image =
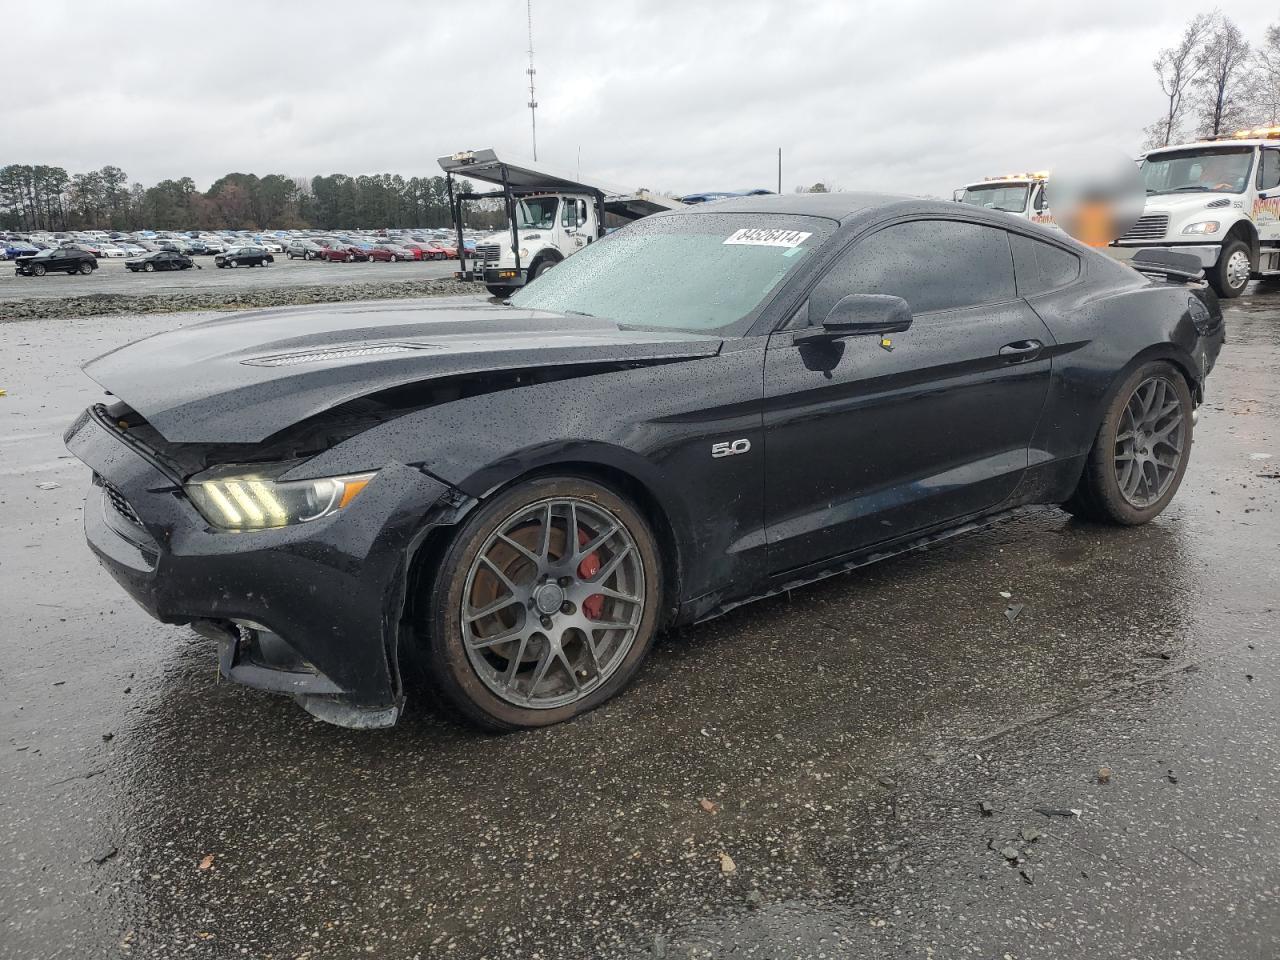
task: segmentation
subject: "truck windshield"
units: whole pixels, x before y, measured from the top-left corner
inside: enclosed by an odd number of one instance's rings
[[[513,305],[523,308],[598,316],[626,326],[739,336],[746,332],[762,306],[787,275],[823,244],[836,224],[821,218],[759,214],[689,214],[652,217],[638,221],[573,255],[510,298]]]
[[[992,183],[994,184],[978,184],[966,188],[961,198],[963,202],[986,208],[1015,213],[1025,212],[1029,187],[1025,184]]]
[[[520,201],[517,213],[517,225],[519,229],[550,229],[554,227],[555,217],[559,198],[553,197],[540,197]]]
[[[1145,158],[1140,171],[1148,195],[1187,192],[1220,192],[1239,193],[1244,191],[1248,182],[1254,151],[1253,147],[1226,147],[1200,148],[1158,153]]]

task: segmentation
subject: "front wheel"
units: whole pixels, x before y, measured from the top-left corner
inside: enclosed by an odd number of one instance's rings
[[[303,254],[304,261],[310,260],[312,257],[310,251],[305,251]]]
[[[506,299],[517,289],[513,287],[489,284],[485,287],[491,295],[498,298]]]
[[[46,267],[42,264],[34,264],[30,269],[31,275],[38,277],[43,277],[46,273]]]
[[[594,481],[569,476],[539,478],[522,483],[495,497],[464,524],[437,566],[421,628],[426,637],[425,662],[431,680],[468,721],[487,730],[504,731],[559,723],[596,707],[617,694],[632,679],[653,643],[662,607],[662,566],[655,539],[645,519],[629,501]]]
[[[154,272],[155,266],[153,262],[149,262],[143,265],[143,270],[146,272]]]
[[[1239,240],[1232,240],[1224,244],[1216,265],[1208,271],[1208,281],[1220,298],[1228,299],[1240,296],[1249,282],[1251,271],[1249,250],[1246,244]]]
[[[1145,363],[1127,377],[1108,406],[1077,488],[1064,508],[1080,518],[1121,525],[1137,525],[1149,522],[1163,511],[1178,490],[1188,464],[1191,447],[1193,402],[1188,383],[1180,371],[1165,361]]]

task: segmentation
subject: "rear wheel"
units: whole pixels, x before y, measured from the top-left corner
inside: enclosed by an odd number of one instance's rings
[[[1208,273],[1210,284],[1218,295],[1223,298],[1234,298],[1240,296],[1249,282],[1251,271],[1249,250],[1246,244],[1239,240],[1231,240],[1224,244],[1217,263]]]
[[[596,482],[574,477],[549,477],[527,481],[494,498],[464,524],[438,564],[427,607],[425,661],[432,681],[469,722],[494,731],[551,725],[590,710],[614,696],[630,681],[653,643],[662,603],[662,564],[648,523],[630,502]]]
[[[1166,361],[1143,364],[1126,379],[1108,406],[1075,493],[1063,507],[1081,518],[1123,525],[1139,525],[1150,521],[1162,512],[1175,495],[1185,473],[1191,449],[1193,404],[1190,389],[1182,373]]]

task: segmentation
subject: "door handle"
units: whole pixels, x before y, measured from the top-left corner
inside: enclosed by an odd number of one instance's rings
[[[1033,339],[1028,339],[1007,344],[1001,347],[998,352],[999,356],[1003,358],[1009,363],[1016,363],[1025,362],[1035,359],[1043,349],[1043,342]]]

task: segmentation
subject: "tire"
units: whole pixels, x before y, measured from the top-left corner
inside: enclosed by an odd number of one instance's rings
[[[1220,298],[1229,299],[1239,297],[1248,284],[1250,277],[1249,248],[1243,241],[1236,239],[1224,244],[1216,265],[1207,271],[1209,283]]]
[[[304,261],[308,261],[313,258],[310,251],[309,251],[304,251],[303,256]]]
[[[345,262],[350,263],[354,262],[355,258],[353,254],[348,253],[345,259]]]
[[[434,568],[424,613],[418,620],[420,661],[430,682],[467,722],[493,732],[548,726],[589,711],[615,696],[631,681],[652,646],[662,608],[663,571],[654,536],[642,514],[628,500],[596,482],[574,476],[541,477],[518,484],[482,506],[461,527]],[[479,617],[463,615],[478,602],[495,612]],[[618,623],[618,628],[591,628],[594,622]],[[516,638],[494,644],[491,638],[500,634]],[[513,537],[528,545],[527,549],[512,548]],[[558,634],[562,641],[558,649],[547,638]],[[572,555],[564,549],[568,542],[577,542]],[[495,608],[507,596],[519,598]],[[597,585],[611,594],[591,593]]]
[[[36,277],[43,277],[46,273],[46,267],[42,264],[35,264],[30,267],[30,274]]]
[[[143,267],[144,272],[154,272],[155,268],[154,263],[148,261]]]
[[[1145,524],[1160,514],[1177,493],[1191,454],[1193,399],[1186,379],[1180,370],[1163,360],[1143,364],[1125,378],[1108,405],[1075,492],[1063,507],[1081,519],[1127,526]],[[1141,414],[1149,397],[1151,414],[1149,421]]]
[[[535,264],[529,275],[529,282],[533,281],[553,268],[559,261],[553,261],[548,259],[544,259]]]
[[[514,287],[490,284],[485,287],[491,295],[495,297],[506,299],[517,289]]]

